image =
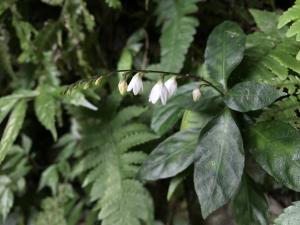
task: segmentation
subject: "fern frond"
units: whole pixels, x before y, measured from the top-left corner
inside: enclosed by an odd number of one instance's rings
[[[129,151],[129,149],[158,137],[150,131],[147,126],[141,123],[129,123],[132,119],[137,117],[144,112],[147,108],[135,106],[131,106],[124,109],[117,113],[113,120],[100,122],[96,118],[94,124],[87,121],[82,121],[82,138],[80,146],[84,153],[80,161],[75,168],[76,173],[80,173],[84,175],[83,187],[89,187],[91,201],[96,203],[95,209],[100,211],[98,217],[102,220],[102,224],[109,225],[144,225],[151,224],[153,219],[153,210],[152,201],[147,191],[140,181],[136,180],[136,176],[140,166],[146,157],[145,153],[141,151]]]
[[[299,41],[300,41],[300,1],[298,0],[297,0],[294,5],[281,15],[278,22],[278,28],[281,28],[290,23],[292,23],[288,30],[287,29],[286,35],[287,37],[291,37],[296,36],[296,40]],[[297,60],[300,60],[300,51],[299,51],[296,56]]]
[[[300,108],[300,101],[298,97],[294,96],[289,97],[275,103],[269,108],[262,113],[258,119],[258,121],[275,120],[283,121],[284,122],[288,123],[292,126],[299,129],[300,127],[300,120],[298,115]]]
[[[199,24],[197,19],[189,15],[195,12],[198,10],[196,3],[200,0],[166,0],[164,1],[157,1],[158,6],[157,7],[156,13],[158,17],[157,22],[162,25],[162,30],[160,40],[161,53],[160,64],[151,66],[150,68],[162,68],[166,71],[170,71],[179,72],[182,68],[185,60],[185,56],[192,41],[196,32],[196,28]]]

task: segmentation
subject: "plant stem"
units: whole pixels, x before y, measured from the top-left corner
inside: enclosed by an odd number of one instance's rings
[[[209,81],[199,76],[189,74],[185,74],[174,72],[167,71],[153,70],[148,70],[128,69],[129,70],[123,69],[125,70],[116,70],[108,73],[107,76],[111,75],[115,73],[130,72],[137,73],[135,72],[148,73],[154,73],[168,75],[174,75],[185,78],[193,78],[193,79],[205,82],[205,83],[213,88],[217,91],[222,95],[224,95],[223,91],[221,90]]]
[[[190,176],[185,179],[184,184],[185,195],[187,203],[187,206],[190,223],[192,225],[205,225],[205,222],[202,216],[201,211],[200,205],[198,201],[198,198],[195,192],[193,182],[192,176]]]

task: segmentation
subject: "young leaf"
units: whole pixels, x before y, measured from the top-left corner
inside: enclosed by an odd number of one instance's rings
[[[34,103],[35,108],[35,112],[37,117],[39,121],[46,129],[50,131],[55,141],[57,138],[57,134],[55,126],[55,116],[56,112],[57,104],[54,97],[48,92],[45,89],[49,87],[45,86],[41,88],[40,89],[40,95],[38,95],[35,99],[35,105]]]
[[[241,185],[237,194],[233,202],[233,209],[236,222],[239,225],[268,225],[267,215],[268,205],[266,200],[262,192],[257,188],[255,183],[248,177],[244,176],[242,179]]]
[[[12,145],[16,138],[22,126],[25,116],[27,105],[25,100],[20,100],[15,107],[12,112],[10,116],[4,131],[2,138],[0,142],[0,163],[2,162]]]
[[[245,46],[246,37],[240,27],[235,23],[229,21],[225,21],[220,25],[215,28],[209,36],[205,52],[205,63],[208,72],[211,79],[221,84],[225,90],[227,88],[227,80],[231,73],[237,66],[241,61],[243,57]]]
[[[202,215],[205,218],[211,213],[228,202],[232,198],[239,186],[239,185],[243,171],[244,163],[243,147],[242,138],[239,130],[229,111],[227,110],[219,116],[208,123],[201,132],[196,150],[196,160],[194,170],[194,183],[201,207]]]
[[[9,188],[5,188],[2,192],[0,198],[0,211],[3,219],[5,220],[13,205],[14,200],[14,196],[12,192]]]
[[[281,214],[274,222],[276,223],[273,225],[299,225],[300,223],[300,201],[296,201],[298,202],[294,202],[292,206],[285,208],[283,214]]]
[[[278,121],[268,121],[264,122],[258,123],[250,129],[248,140],[251,153],[252,153],[255,159],[261,166],[264,170],[272,176],[278,181],[291,189],[296,191],[300,191],[300,184],[299,177],[300,171],[299,156],[300,136],[298,131],[289,125],[285,123]]]
[[[41,179],[39,185],[39,190],[40,190],[45,187],[49,186],[51,190],[53,195],[54,195],[57,193],[57,189],[59,180],[58,171],[56,165],[52,165],[49,167],[44,171],[43,171]]]
[[[236,85],[226,93],[224,100],[227,106],[232,109],[240,112],[244,112],[261,109],[269,105],[282,95],[282,92],[278,90],[274,87],[270,85],[266,84],[261,84],[254,82],[241,82]]]

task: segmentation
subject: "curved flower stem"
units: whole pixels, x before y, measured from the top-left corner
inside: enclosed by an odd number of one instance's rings
[[[114,74],[114,73],[131,72],[136,73],[134,72],[149,73],[154,73],[168,75],[173,75],[184,78],[192,78],[196,80],[199,80],[204,82],[208,85],[215,89],[217,91],[222,95],[224,95],[223,91],[221,90],[209,81],[199,76],[197,76],[189,74],[185,74],[174,72],[165,71],[153,70],[149,70],[129,69],[128,70],[124,69],[125,70],[116,70],[108,73],[107,76]]]

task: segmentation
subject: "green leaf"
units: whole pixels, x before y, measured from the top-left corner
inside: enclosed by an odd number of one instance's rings
[[[50,5],[57,6],[61,6],[63,4],[64,0],[41,0],[41,1]]]
[[[219,83],[227,90],[227,80],[233,70],[236,68],[243,58],[244,51],[245,47],[246,36],[241,29],[237,24],[229,21],[225,21],[220,25],[215,28],[209,36],[205,52],[205,63],[208,72],[211,79]]]
[[[3,161],[7,153],[11,147],[17,136],[22,126],[25,116],[27,105],[25,100],[20,100],[16,105],[11,114],[4,130],[4,132],[0,142],[0,163]]]
[[[53,164],[44,171],[43,171],[41,179],[39,185],[39,190],[40,190],[45,187],[50,187],[51,190],[53,195],[55,195],[57,192],[58,184],[59,180],[58,171],[56,165]]]
[[[109,7],[113,8],[118,9],[122,7],[121,1],[119,0],[105,0]]]
[[[294,202],[292,206],[285,208],[283,213],[274,221],[276,223],[273,225],[299,225],[300,223],[300,201],[296,201],[298,202]]]
[[[268,225],[267,213],[268,209],[268,205],[266,199],[261,191],[257,188],[257,184],[256,184],[248,177],[244,176],[242,179],[241,185],[237,194],[233,202],[233,210],[236,222],[239,225]]]
[[[268,34],[277,34],[278,32],[277,26],[278,16],[275,12],[271,12],[263,10],[251,9],[249,11],[254,18],[255,22],[260,30],[265,33]]]
[[[13,193],[12,192],[9,188],[5,188],[2,192],[0,198],[0,210],[3,220],[5,220],[13,205],[14,199]]]
[[[250,82],[241,82],[236,85],[226,93],[224,100],[227,106],[232,109],[240,112],[244,112],[261,109],[269,105],[282,95],[283,93],[272,86],[267,84],[261,84],[254,82],[248,81]]]
[[[8,43],[5,43],[2,39],[4,38],[0,36],[0,60],[1,70],[3,69],[11,78],[15,78],[15,73],[12,66],[11,61],[11,56],[9,52]],[[1,11],[1,8],[0,10]],[[1,15],[1,12],[0,13]]]
[[[268,121],[264,122],[258,123],[250,129],[248,140],[250,150],[254,157],[256,161],[260,164],[263,169],[278,181],[291,189],[296,191],[300,191],[300,183],[299,179],[300,169],[299,159],[300,143],[300,136],[298,131],[289,125],[285,123],[278,121]]]
[[[198,196],[203,217],[206,218],[211,213],[228,202],[233,197],[239,186],[243,172],[244,162],[243,147],[242,138],[239,130],[229,111],[225,110],[222,114],[208,123],[201,132],[196,150],[196,160],[194,170],[194,183],[196,192]]]
[[[47,91],[45,90],[49,88],[48,86],[44,86],[40,88],[40,93],[35,99],[34,105],[35,107],[35,113],[39,121],[46,129],[50,131],[55,141],[57,138],[57,134],[55,126],[55,118],[57,106],[57,103],[54,97]]]
[[[170,182],[167,195],[167,200],[170,201],[175,192],[180,185],[184,180],[186,178],[186,174],[183,173],[173,178],[172,179]]]
[[[199,129],[189,129],[187,130],[178,132],[166,139],[155,148],[151,153],[141,168],[140,175],[143,179],[148,180],[154,180],[171,177],[181,172],[189,166],[193,162],[194,158],[194,151],[196,146],[199,133]]]

